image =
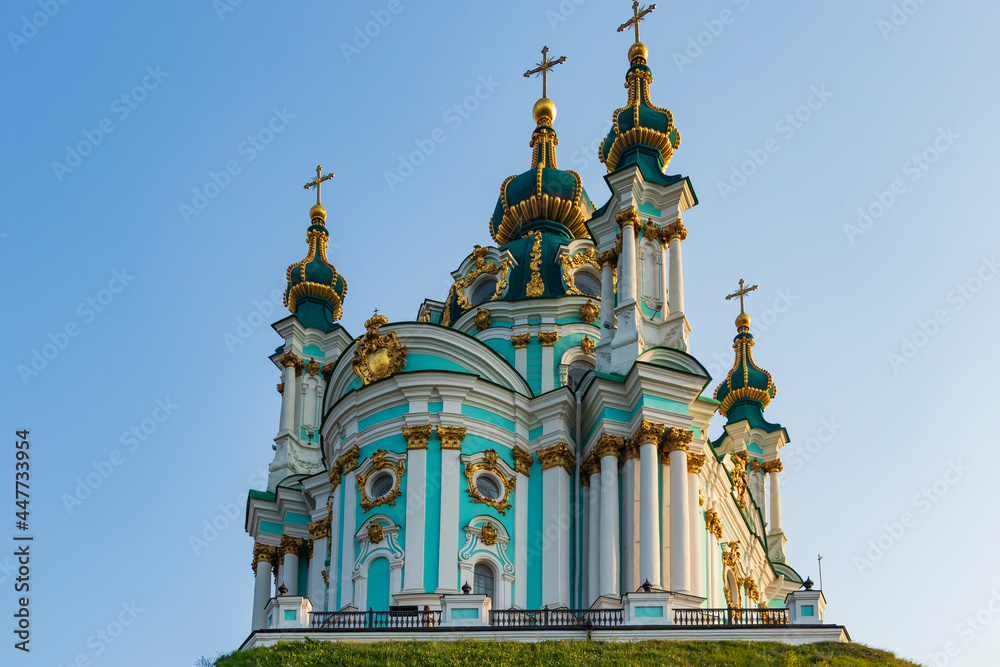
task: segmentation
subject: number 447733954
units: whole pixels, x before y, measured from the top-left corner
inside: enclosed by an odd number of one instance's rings
[[[27,439],[28,430],[16,431],[17,440],[15,444],[16,450],[16,459],[15,472],[16,489],[15,504],[17,508],[15,515],[17,520],[16,527],[23,531],[28,529],[30,476],[30,456],[29,451],[30,445]]]

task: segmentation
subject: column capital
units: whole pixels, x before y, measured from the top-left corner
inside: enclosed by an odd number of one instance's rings
[[[688,460],[688,472],[694,474],[700,474],[702,466],[703,466],[708,458],[704,455],[700,455],[689,452],[687,453]]]
[[[662,238],[666,238],[668,243],[675,238],[681,241],[687,240],[687,232],[682,220],[678,219],[677,221],[668,225],[662,229]]]
[[[335,491],[342,481],[342,474],[339,460],[329,472],[328,477],[331,487],[331,492]]]
[[[666,430],[666,426],[662,424],[657,424],[643,419],[631,439],[639,446],[650,444],[656,444],[663,435]]]
[[[281,539],[280,545],[277,549],[278,553],[278,565],[282,564],[286,555],[294,555],[298,556],[301,552],[303,547],[303,538],[294,537],[287,535],[283,535]]]
[[[257,565],[261,562],[266,562],[272,565],[276,564],[278,560],[278,547],[273,546],[260,543],[255,543],[253,550],[251,569],[256,574]]]
[[[722,522],[717,512],[711,508],[705,511],[705,521],[708,532],[715,536],[717,540],[721,540],[722,536],[723,526]]]
[[[441,441],[441,450],[460,450],[462,441],[467,433],[467,428],[462,427],[436,426],[437,434]]]
[[[617,213],[615,219],[616,224],[621,228],[628,226],[635,228],[641,225],[637,210],[634,205]]]
[[[325,382],[329,382],[331,376],[334,370],[334,363],[333,362],[325,364],[321,367],[320,372]]]
[[[762,468],[764,472],[770,474],[779,473],[783,471],[783,465],[779,458],[775,460],[763,463]]]
[[[574,466],[576,462],[576,456],[565,441],[538,451],[536,455],[542,466],[543,471],[556,467],[562,467],[568,474],[572,475]]]
[[[278,362],[285,368],[294,367],[296,372],[296,376],[300,376],[305,368],[305,364],[294,352],[290,351],[285,353],[278,358]]]
[[[432,424],[414,426],[401,428],[403,435],[407,442],[407,450],[426,450],[428,447],[428,441],[432,433]]]
[[[328,516],[320,520],[308,523],[307,528],[310,534],[314,540],[331,537],[331,518],[328,514]]]
[[[617,458],[624,448],[625,438],[605,433],[600,436],[591,453],[599,459],[612,456]]]
[[[537,338],[543,347],[553,347],[556,343],[559,337],[558,331],[552,331],[550,332],[538,332]]]
[[[359,464],[360,450],[358,446],[354,445],[352,448],[344,452],[337,460],[337,468],[342,466],[344,475],[345,474],[349,473],[357,468]]]
[[[307,560],[311,560],[313,555],[313,549],[314,543],[312,539],[304,539],[303,544],[302,554]]]
[[[620,251],[619,247],[618,247],[596,254],[596,261],[598,265],[602,270],[607,267],[613,269],[617,267]]]
[[[283,382],[279,382],[281,383],[277,383],[276,388],[278,393],[282,395],[283,396],[285,383]]]
[[[310,361],[304,364],[304,368],[306,373],[312,376],[317,376],[321,369],[322,365],[313,358],[311,358]]]
[[[529,332],[524,334],[516,334],[511,336],[510,340],[513,345],[515,349],[522,349],[527,347],[530,342],[531,336]]]
[[[673,427],[664,432],[659,442],[659,447],[666,455],[679,450],[687,452],[690,444],[693,439],[693,432]]]
[[[526,477],[530,477],[530,469],[534,462],[534,459],[531,454],[519,446],[514,446],[512,451],[514,459],[516,472],[525,476]]]

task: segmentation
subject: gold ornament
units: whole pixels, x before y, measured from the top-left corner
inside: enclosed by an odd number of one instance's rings
[[[659,445],[661,452],[668,455],[673,452],[678,450],[687,452],[690,444],[693,439],[693,432],[677,428],[670,428],[665,432],[660,441]]]
[[[466,465],[464,473],[467,481],[467,491],[473,502],[489,505],[495,509],[502,515],[513,506],[508,502],[509,497],[515,486],[515,478],[509,478],[505,475],[503,469],[497,464],[498,456],[495,450],[490,449],[484,452],[484,460],[474,464]],[[489,471],[502,481],[504,489],[502,498],[487,498],[480,493],[474,482],[475,474],[481,471]]]
[[[488,309],[479,308],[474,318],[474,323],[479,330],[484,330],[490,327],[491,321],[491,315]]]
[[[609,456],[617,458],[621,452],[624,446],[624,438],[605,433],[599,438],[592,451],[598,460]]]
[[[321,569],[321,576],[323,580],[325,588],[329,589],[329,578],[328,574],[327,569],[323,569],[322,571]]]
[[[749,465],[750,457],[746,451],[732,453],[733,468],[731,475],[736,498],[739,505],[745,506],[747,502],[747,492],[748,488],[747,475],[747,466]]]
[[[495,544],[498,532],[491,522],[487,522],[481,529],[481,539],[483,544],[487,546],[491,546]]]
[[[530,477],[530,469],[534,463],[534,459],[531,454],[519,446],[515,446],[512,451],[514,459],[516,472],[525,476],[526,477]]]
[[[293,352],[287,352],[278,358],[278,362],[287,369],[290,365],[294,367],[296,372],[296,377],[301,375],[305,366],[304,362]]]
[[[392,375],[404,367],[406,359],[406,347],[399,342],[394,331],[383,336],[379,334],[379,328],[389,323],[386,317],[377,314],[366,322],[366,334],[356,340],[355,358],[353,362],[353,368],[355,373],[365,385]]]
[[[640,22],[657,7],[655,4],[648,7],[640,7],[638,0],[633,1],[633,16],[627,21],[617,28],[617,32],[622,32],[630,27],[634,27],[635,33],[635,41],[633,46],[637,45],[641,45],[645,48],[640,41]]]
[[[437,435],[441,441],[441,449],[446,450],[460,450],[462,441],[468,432],[465,427],[436,426]]]
[[[278,550],[278,564],[281,565],[286,555],[298,555],[302,552],[303,544],[303,539],[287,535],[283,535]]]
[[[255,543],[253,551],[251,569],[256,575],[257,564],[260,562],[267,562],[273,566],[278,562],[278,547],[273,546],[260,543]]]
[[[407,442],[407,449],[411,450],[428,449],[428,441],[433,428],[430,424],[411,427],[403,427],[402,432]]]
[[[581,341],[580,345],[581,351],[585,354],[590,355],[594,353],[595,349],[595,344],[594,340],[589,337],[589,335],[585,335]]]
[[[305,372],[312,376],[317,376],[321,368],[321,364],[317,362],[312,357],[309,362],[305,363]]]
[[[700,455],[688,452],[688,472],[694,474],[700,474],[702,466],[706,463],[706,455]]]
[[[576,460],[576,456],[565,441],[541,450],[536,453],[537,458],[542,465],[543,471],[556,467],[562,467],[568,474],[572,475]]]
[[[334,363],[329,363],[322,366],[320,372],[325,382],[329,382],[331,376],[334,370]]]
[[[451,323],[451,310],[449,304],[454,294],[456,303],[463,312],[472,307],[463,290],[473,284],[480,275],[489,274],[497,276],[496,288],[491,300],[497,300],[502,296],[508,285],[507,278],[511,264],[511,260],[503,260],[498,266],[494,261],[486,262],[486,256],[490,250],[481,246],[476,245],[472,254],[477,266],[464,278],[455,282],[450,289],[445,301],[445,305],[440,324],[448,327]]]
[[[405,462],[401,461],[394,463],[386,459],[386,450],[378,449],[372,456],[373,466],[357,478],[357,484],[361,497],[360,505],[365,512],[376,506],[384,504],[394,506],[397,498],[401,495],[401,483],[405,470]],[[392,470],[395,482],[393,489],[382,497],[370,499],[367,494],[366,484],[374,473],[385,469]]]
[[[600,309],[597,303],[595,303],[592,299],[580,306],[581,319],[588,323],[592,323],[598,319],[600,315]]]
[[[722,555],[722,559],[725,566],[735,571],[737,565],[741,559],[740,550],[740,540],[733,540],[729,542]]]
[[[592,247],[571,257],[567,255],[563,256],[560,261],[562,266],[563,276],[563,280],[567,287],[566,293],[574,295],[582,295],[582,292],[575,286],[575,270],[585,264],[589,264],[600,270],[596,249]]]
[[[633,206],[618,212],[616,215],[615,221],[620,228],[624,228],[626,226],[638,227],[641,223],[635,206]]]
[[[665,425],[653,423],[643,419],[632,438],[639,447],[646,444],[657,444],[664,433],[666,429]]]
[[[687,232],[682,221],[680,219],[663,228],[661,232],[661,238],[665,238],[668,243],[675,238],[681,241],[687,240]]]
[[[722,522],[718,514],[715,510],[709,509],[705,512],[706,529],[719,540],[722,538],[723,526]]]
[[[331,535],[331,516],[325,518],[314,522],[310,522],[307,527],[313,539],[329,538]]]
[[[373,521],[374,522],[369,523],[368,532],[369,541],[373,544],[377,545],[382,541],[384,536],[382,523]]]
[[[783,471],[783,467],[782,462],[778,459],[768,462],[763,463],[763,469],[765,473],[772,474],[779,473]]]
[[[530,268],[532,272],[530,280],[526,288],[526,297],[539,297],[544,293],[545,287],[540,272],[540,268],[542,263],[541,256],[542,233],[538,231],[530,233],[534,235],[534,240],[530,257]]]
[[[359,463],[360,451],[359,447],[355,444],[351,449],[344,452],[337,460],[337,468],[343,468],[343,473],[346,474],[357,468]]]
[[[515,349],[522,349],[527,347],[530,342],[531,336],[529,332],[524,334],[518,334],[512,335],[510,339]]]
[[[276,384],[276,388],[278,393],[283,395],[285,383],[283,382]]]
[[[555,345],[559,337],[558,331],[553,331],[551,332],[539,332],[537,336],[540,343],[543,347],[551,347]]]

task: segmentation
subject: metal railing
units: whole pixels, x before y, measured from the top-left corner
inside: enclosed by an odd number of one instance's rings
[[[385,611],[356,612],[310,612],[310,628],[318,630],[362,630],[432,628],[440,625],[441,617],[441,611],[390,612]]]
[[[719,626],[760,627],[780,625],[788,625],[788,609],[752,608],[722,608],[718,609],[674,609],[674,624],[681,626]]]
[[[619,609],[589,609],[581,610],[559,609],[525,610],[510,609],[506,610],[491,610],[489,620],[490,626],[502,628],[537,627],[561,627],[584,628],[588,626],[595,628],[617,627],[623,624],[623,611]]]

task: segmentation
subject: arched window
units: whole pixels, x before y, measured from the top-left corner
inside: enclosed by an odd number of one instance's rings
[[[478,306],[492,299],[493,296],[496,290],[496,281],[492,280],[485,280],[476,287],[472,295],[471,301],[470,301],[473,306]]]
[[[600,299],[601,297],[601,280],[589,272],[577,270],[573,276],[574,283],[578,290],[585,295]]]
[[[580,381],[587,372],[594,370],[594,365],[586,361],[582,361],[578,360],[573,362],[569,368],[567,376],[567,385],[571,390],[575,391]]]
[[[488,565],[484,563],[479,563],[475,565],[474,571],[473,594],[482,595],[494,596],[494,574],[492,568]]]

